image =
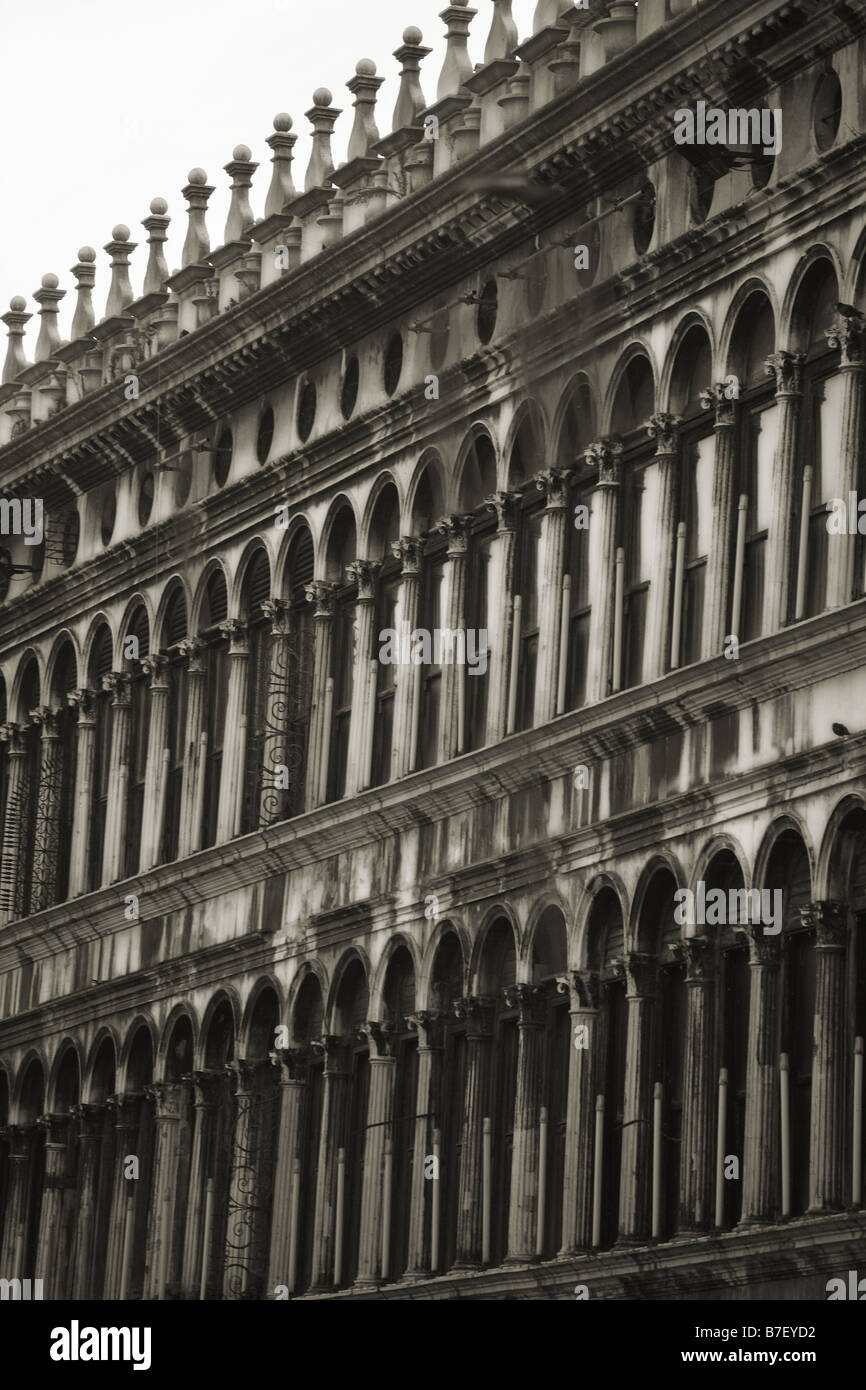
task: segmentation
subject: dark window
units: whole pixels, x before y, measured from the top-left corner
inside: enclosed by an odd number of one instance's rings
[[[437,763],[442,676],[441,665],[431,660],[429,664],[410,667],[406,675],[420,685],[420,699],[417,753],[415,768],[431,768]],[[440,546],[438,554],[425,552],[422,564],[419,615],[419,628],[432,633],[442,626],[442,588],[444,576],[444,554]]]
[[[94,703],[95,711],[94,754],[90,831],[88,888],[91,892],[100,886],[101,879],[109,784],[112,717],[110,692],[103,689],[102,677],[110,673],[112,664],[112,643],[107,629],[103,629],[95,643],[90,664],[90,684],[95,693]]]
[[[398,332],[390,337],[386,348],[384,366],[384,387],[387,395],[393,395],[399,383],[403,364],[403,346],[402,337]]]
[[[591,614],[590,589],[590,545],[591,525],[578,530],[575,524],[575,507],[584,506],[591,517],[592,489],[573,492],[571,512],[567,514],[571,522],[568,543],[568,571],[571,581],[568,594],[569,612],[565,702],[565,710],[580,708],[585,703]]]
[[[703,616],[708,554],[712,541],[712,484],[714,460],[714,438],[710,435],[702,438],[685,438],[682,448],[681,514],[685,526],[683,579],[680,642],[677,658],[681,666],[697,662],[701,656]]]
[[[204,814],[201,845],[206,848],[216,843],[217,833],[229,674],[229,645],[225,637],[210,641],[206,649],[205,660],[206,679],[205,691],[206,725],[207,740],[205,762]]]
[[[787,1052],[789,1061],[791,1183],[791,1215],[801,1215],[807,1210],[809,1203],[809,1166],[816,973],[814,931],[794,931],[783,938],[785,953],[785,992],[783,1050]]]
[[[302,388],[299,399],[297,427],[299,437],[302,442],[306,442],[312,431],[315,422],[317,403],[317,393],[315,384],[308,380]]]
[[[740,1180],[726,1180],[724,1184],[724,1224],[729,1230],[739,1222],[742,1212],[745,1117],[747,1076],[750,974],[748,948],[725,950],[722,960],[723,980],[723,1028],[721,1053],[722,1063],[728,1072],[725,1155],[738,1157]]]
[[[840,125],[843,101],[841,84],[838,75],[831,69],[820,78],[815,91],[812,114],[814,138],[818,150],[822,152],[830,148],[834,142]]]
[[[334,622],[333,671],[333,708],[331,749],[329,758],[328,801],[338,800],[345,794],[353,689],[355,592],[353,586],[350,591],[344,590],[337,599]]]
[[[74,563],[77,553],[80,535],[80,518],[77,509],[73,509],[67,513],[64,521],[62,537],[62,562],[65,567],[69,567]]]
[[[626,984],[624,980],[616,979],[604,983],[601,988],[602,1018],[602,1045],[604,1049],[604,1094],[605,1098],[602,1175],[601,1247],[606,1249],[615,1242],[618,1230],[619,1200],[625,1095],[627,1022]]]
[[[344,418],[348,420],[354,411],[357,399],[359,387],[359,364],[357,356],[353,355],[347,359],[341,392],[341,412]]]
[[[231,429],[226,429],[220,434],[214,457],[214,477],[217,487],[222,488],[225,484],[228,478],[231,466],[233,454],[233,437]]]
[[[748,641],[763,635],[763,614],[767,544],[772,505],[772,473],[778,426],[778,411],[773,398],[761,404],[746,405],[743,410],[743,492],[748,498],[746,524],[740,624],[740,641]]]
[[[537,667],[539,632],[539,595],[538,570],[543,511],[537,507],[532,511],[524,510],[521,516],[515,591],[521,597],[516,729],[523,730],[532,727]]]
[[[270,452],[274,433],[274,413],[271,407],[267,406],[260,417],[258,429],[256,449],[257,459],[260,465],[266,463]]]
[[[656,211],[656,194],[653,184],[648,182],[642,186],[640,199],[634,204],[633,221],[633,240],[636,253],[641,256],[648,250],[654,232]]]
[[[662,1119],[663,1183],[662,1237],[669,1238],[679,1229],[679,1192],[683,1113],[686,1015],[686,987],[683,967],[661,969],[659,977],[659,997],[660,1015],[657,1032],[661,1052],[659,1077],[663,1086]]]
[[[116,516],[116,494],[113,488],[104,494],[101,512],[101,538],[103,545],[107,546],[110,542],[114,531]]]
[[[484,285],[480,293],[478,302],[476,327],[479,340],[483,345],[487,345],[492,339],[496,326],[498,311],[498,291],[495,279],[490,278]]]
[[[141,526],[146,526],[151,516],[154,498],[154,475],[148,471],[142,478],[139,486],[138,503],[138,521]]]
[[[390,781],[396,682],[396,665],[376,660],[376,685],[371,786],[378,786]],[[395,561],[387,561],[376,585],[374,644],[375,653],[379,650],[379,632],[388,629],[396,631],[397,606],[400,583]],[[407,677],[412,668],[406,668]]]
[[[492,545],[495,539],[495,521],[489,512],[481,512],[478,521],[474,524],[466,564],[466,613],[465,626],[478,632],[489,631],[489,569]],[[467,668],[455,668],[457,679],[463,679],[465,687],[465,732],[466,752],[485,746],[489,680],[489,650],[487,668],[482,675],[479,664],[470,677]]]

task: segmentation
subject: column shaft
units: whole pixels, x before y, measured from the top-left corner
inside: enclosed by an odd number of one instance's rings
[[[351,567],[357,583],[357,599],[355,607],[355,634],[353,687],[345,794],[350,796],[368,787],[370,782],[372,742],[370,736],[374,711],[370,688],[370,662],[373,651],[373,630],[376,596],[376,580],[380,566],[365,560],[356,560]]]
[[[539,474],[536,484],[546,493],[547,503],[543,516],[540,541],[541,559],[541,583],[538,598],[539,622],[538,655],[533,716],[534,727],[547,722],[555,717],[559,666],[563,577],[568,516],[567,509],[568,494],[567,483],[568,474],[560,470],[547,470]]]
[[[186,641],[180,645],[189,657],[186,679],[187,709],[186,713],[185,750],[181,806],[178,860],[201,849],[207,745],[204,717],[206,686],[206,670],[203,650],[200,642]]]
[[[598,976],[596,972],[582,971],[571,974],[571,1004],[570,1013],[573,1043],[570,1053],[565,1144],[562,1250],[564,1256],[578,1250],[590,1248],[592,1236],[592,1209],[595,1099],[597,1090],[595,1055],[598,1037]],[[577,1046],[578,1041],[585,1042],[586,1046]],[[585,1034],[577,1031],[585,1027]]]
[[[131,697],[128,677],[121,673],[112,673],[103,678],[103,687],[113,693],[109,779],[101,883],[105,886],[123,877],[124,854],[128,800],[127,792],[129,777],[131,710]]]
[[[844,1204],[845,1168],[850,1132],[846,1121],[845,1086],[846,1074],[846,972],[848,927],[846,906],[835,902],[816,902],[801,910],[804,919],[816,932],[816,975],[809,1170],[810,1213],[841,1210]]]
[[[280,1057],[289,1072],[281,1077],[280,1093],[278,1153],[275,1173],[269,1269],[267,1294],[272,1297],[276,1285],[289,1285],[291,1244],[292,1192],[295,1160],[298,1156],[306,1081],[293,1074],[299,1058],[298,1052],[284,1053]]]
[[[240,834],[243,793],[243,775],[246,753],[247,721],[247,695],[249,654],[246,624],[235,619],[220,624],[221,631],[229,641],[229,669],[223,758],[220,781],[217,832],[217,843],[222,843]]]
[[[321,804],[320,783],[322,763],[331,740],[331,730],[325,728],[327,683],[331,676],[333,655],[334,599],[336,584],[318,582],[307,585],[307,600],[315,603],[314,673],[310,721],[310,730],[305,802],[308,809],[313,810]]]
[[[143,805],[140,859],[140,871],[144,872],[153,867],[159,860],[162,841],[166,802],[168,766],[170,754],[168,742],[168,702],[169,688],[165,669],[167,662],[160,653],[142,659],[142,665],[150,677],[150,710]]]
[[[701,403],[705,409],[715,409],[714,456],[712,482],[712,522],[702,620],[701,658],[707,660],[722,654],[729,616],[732,539],[732,529],[734,510],[733,485],[735,457],[736,402],[725,397],[726,385],[720,382],[701,394]]]
[[[400,663],[397,671],[392,745],[391,778],[396,779],[407,775],[412,769],[412,754],[419,715],[414,665]],[[420,594],[420,569],[423,551],[423,541],[413,537],[404,537],[392,546],[393,553],[403,562],[398,604],[400,650],[403,651],[403,635],[406,634],[406,645],[411,652],[411,635],[417,628]]]
[[[476,996],[460,1001],[455,1007],[459,1016],[468,1019],[466,1043],[466,1073],[463,1115],[463,1127],[458,1194],[457,1243],[455,1269],[475,1268],[480,1264],[482,1255],[483,1175],[482,1162],[482,1125],[488,1101],[492,1011],[492,1002]]]
[[[592,565],[590,580],[591,610],[587,660],[586,703],[590,704],[606,698],[610,689],[612,651],[614,636],[615,580],[615,555],[621,475],[621,445],[611,440],[602,440],[588,448],[585,453],[588,462],[598,467],[598,483],[593,497],[590,542]]]
[[[529,984],[518,984],[505,992],[509,1007],[518,1006],[518,1047],[508,1227],[508,1261],[527,1263],[535,1258],[537,1237],[539,1160],[539,1118],[543,1057],[543,1016],[537,991]]]
[[[441,1180],[436,1176],[428,1179],[425,1174],[425,1158],[432,1153],[432,1132],[436,1124],[434,1117],[438,1092],[442,1053],[440,1016],[433,1012],[420,1012],[410,1017],[409,1022],[418,1034],[418,1062],[414,1154],[411,1185],[408,1251],[406,1278],[410,1280],[422,1279],[429,1274],[431,1253],[431,1228],[427,1213],[432,1211],[432,1202],[429,1193],[433,1182]]]
[[[325,1055],[323,1100],[318,1163],[313,1252],[312,1289],[320,1292],[332,1288],[334,1271],[334,1248],[338,1150],[344,1146],[350,1077],[348,1053],[339,1038],[329,1036],[322,1041]]]
[[[370,1074],[359,1244],[358,1274],[355,1284],[356,1290],[375,1288],[381,1277],[381,1238],[383,1207],[383,1158],[386,1137],[390,1139],[396,1075],[396,1058],[389,1054],[390,1036],[383,1026],[367,1024],[366,1029],[371,1043]]]
[[[679,1227],[681,1231],[703,1231],[712,1221],[714,1209],[710,1136],[713,1089],[711,1076],[713,951],[711,943],[703,938],[691,937],[684,942],[687,959],[685,1065],[683,1089],[682,1139],[680,1157],[680,1204]]]
[[[679,462],[679,418],[666,413],[653,415],[647,432],[657,440],[656,463],[658,474],[658,489],[653,531],[656,547],[648,601],[646,641],[644,660],[644,681],[658,680],[669,669],[673,572],[677,523],[677,470]]]
[[[790,577],[796,568],[796,548],[794,543],[795,491],[795,475],[799,436],[799,425],[802,401],[802,367],[805,360],[804,354],[781,351],[767,359],[767,370],[776,380],[779,417],[777,448],[774,456],[763,622],[764,633],[769,634],[785,626],[789,615]]]
[[[93,692],[86,689],[75,691],[73,697],[78,705],[76,778],[74,796],[73,827],[70,862],[69,898],[85,893],[87,888],[91,814],[92,810],[96,728],[95,723],[95,706]]]
[[[468,519],[453,516],[440,523],[439,529],[448,536],[448,542],[443,580],[445,588],[444,606],[445,626],[452,632],[465,628],[466,597],[465,593],[467,553],[469,538]],[[441,694],[438,751],[438,762],[447,761],[457,755],[459,739],[458,682],[467,680],[466,670],[460,671],[453,661],[443,661],[441,669]]]
[[[750,962],[750,992],[746,1105],[744,1132],[742,1225],[773,1220],[779,1207],[780,1178],[779,1167],[780,1122],[779,1118],[778,1025],[779,946],[777,937],[764,936],[760,927],[751,932]]]
[[[40,1122],[46,1129],[44,1183],[37,1246],[35,1277],[43,1279],[43,1296],[47,1299],[57,1299],[63,1297],[68,1266],[63,1247],[64,1190],[66,1177],[67,1143],[69,1116],[45,1115]]]
[[[488,503],[497,512],[497,534],[491,550],[491,571],[488,588],[489,656],[486,738],[487,744],[499,743],[506,735],[511,671],[514,580],[518,495],[510,492],[495,493]]]
[[[652,1095],[655,1072],[655,1012],[657,981],[656,962],[647,957],[633,954],[627,958],[627,1019],[626,1070],[619,1213],[619,1240],[625,1242],[643,1242],[650,1235],[650,1188],[652,1157]]]
[[[850,493],[858,491],[861,473],[860,465],[864,402],[864,373],[866,369],[866,319],[859,315],[855,318],[839,318],[827,332],[829,346],[840,348],[843,385],[841,440],[840,494],[847,506]],[[855,582],[856,535],[846,534],[832,536],[829,543],[827,606],[831,608],[848,604],[861,589],[862,576]]]

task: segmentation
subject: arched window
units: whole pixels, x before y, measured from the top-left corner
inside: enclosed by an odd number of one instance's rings
[[[345,1135],[345,1197],[343,1215],[343,1263],[340,1286],[351,1286],[358,1274],[359,1246],[370,1073],[368,1040],[360,1030],[367,1017],[368,1003],[368,988],[365,972],[359,960],[355,959],[346,968],[337,996],[336,1032],[344,1041],[347,1051],[349,1086],[348,1126]]]
[[[111,635],[107,627],[103,626],[98,630],[91,651],[87,684],[94,693],[95,728],[94,733],[94,757],[90,821],[88,888],[92,892],[101,885],[103,856],[110,774],[111,740],[112,723],[110,691],[103,688],[103,677],[111,673],[113,656]]]
[[[657,992],[651,1038],[644,1038],[644,1046],[653,1046],[655,1061],[654,1081],[662,1083],[662,1239],[668,1239],[678,1231],[680,1218],[680,1182],[685,1070],[686,1008],[685,966],[680,953],[681,930],[674,917],[676,882],[668,870],[659,870],[653,877],[646,891],[639,924],[640,949],[659,961]]]
[[[305,777],[308,757],[313,681],[314,653],[314,627],[313,608],[306,598],[306,586],[314,581],[314,547],[309,528],[303,527],[294,535],[287,559],[285,579],[291,637],[287,659],[288,691],[288,733],[285,756],[289,772],[289,786],[284,803],[286,816],[300,815],[305,809]]]
[[[772,508],[772,477],[778,430],[778,411],[771,377],[766,370],[766,360],[774,351],[775,331],[772,309],[765,295],[758,291],[750,296],[740,312],[732,339],[728,372],[738,378],[740,393],[739,458],[740,494],[747,498],[741,611],[738,636],[741,642],[762,636],[767,544]],[[733,545],[736,540],[736,526],[732,526]]]
[[[801,560],[798,541],[789,568],[793,577],[798,574],[798,562],[805,566],[805,590],[801,612],[794,615],[808,617],[823,612],[827,604],[828,552],[828,505],[834,498],[843,499],[847,509],[849,498],[843,494],[842,438],[844,379],[839,369],[840,357],[838,348],[830,348],[825,331],[833,323],[839,294],[834,271],[827,261],[819,261],[808,271],[798,292],[793,318],[794,347],[806,355],[803,378],[802,428],[800,432],[801,453],[795,514],[801,517],[803,505],[808,512],[806,551]],[[848,544],[845,539],[839,538],[831,543]],[[811,468],[811,481],[805,471]],[[799,526],[793,536],[799,537]]]
[[[490,1205],[490,1260],[493,1265],[501,1264],[507,1252],[518,1048],[517,1012],[514,995],[504,993],[515,983],[516,963],[513,932],[509,922],[502,918],[491,926],[485,939],[479,969],[479,993],[494,1000],[493,1032],[490,1057],[487,1117],[491,1130],[491,1194],[483,1193],[483,1200]]]
[[[257,996],[250,1020],[243,1066],[237,1073],[236,1118],[232,1158],[232,1176],[223,1278],[223,1298],[264,1298],[267,1279],[279,1110],[278,1076],[269,1059],[279,1019],[279,1003],[273,987],[266,985]]]
[[[27,1131],[23,1141],[25,1147],[27,1182],[20,1211],[24,1218],[17,1234],[17,1240],[24,1239],[20,1258],[21,1266],[13,1272],[15,1276],[27,1279],[44,1278],[43,1272],[37,1268],[38,1238],[44,1193],[45,1175],[45,1128],[36,1122],[45,1112],[45,1080],[41,1064],[35,1059],[28,1064],[22,1085],[18,1106],[20,1123]]]
[[[567,964],[567,943],[565,925],[561,912],[554,906],[545,911],[536,928],[533,943],[533,985],[541,991],[544,1019],[544,1039],[542,1081],[539,1103],[547,1111],[546,1188],[545,1220],[542,1235],[542,1256],[552,1259],[562,1247],[562,1223],[569,1063],[572,1043],[568,993],[557,988],[557,978],[564,975]]]
[[[407,1269],[408,1260],[409,1222],[413,1168],[416,1161],[424,1162],[424,1154],[417,1157],[414,1152],[416,1127],[415,1123],[418,1074],[417,1033],[410,1029],[408,1020],[415,1010],[415,979],[412,959],[407,948],[400,945],[389,962],[384,991],[385,1021],[394,1028],[393,1043],[396,1066],[391,1132],[392,1152],[392,1181],[390,1197],[391,1221],[391,1239],[389,1255],[389,1279],[399,1279]]]
[[[129,1152],[135,1154],[139,1161],[138,1179],[131,1185],[134,1210],[132,1242],[126,1274],[127,1299],[140,1300],[144,1297],[149,1232],[157,1216],[154,1207],[154,1191],[156,1136],[155,1097],[148,1089],[153,1081],[153,1046],[147,1026],[142,1025],[137,1028],[129,1053],[125,1095],[129,1097],[128,1118],[131,1123],[124,1136],[129,1145]],[[125,1272],[121,1269],[119,1283],[123,1285]],[[121,1209],[124,1220],[126,1216],[126,1200]],[[117,1211],[115,1219],[121,1219],[121,1213]]]
[[[514,598],[520,597],[519,616],[520,624],[517,673],[510,672],[511,679],[517,680],[516,730],[532,727],[538,658],[540,581],[539,576],[543,507],[543,492],[533,484],[533,476],[542,465],[542,446],[538,424],[533,414],[527,414],[516,435],[509,464],[509,488],[521,492],[515,565]]]
[[[460,493],[460,512],[471,515],[465,573],[464,627],[476,633],[476,650],[481,650],[483,633],[489,633],[493,598],[490,581],[491,552],[496,536],[496,511],[486,505],[486,501],[496,490],[496,461],[494,447],[488,435],[479,432],[473,439],[463,465]],[[457,672],[458,680],[463,679],[465,692],[465,751],[477,750],[486,744],[489,682],[489,655],[487,667],[482,675],[480,664],[470,677],[465,667]]]
[[[737,1225],[742,1214],[745,1120],[748,1066],[748,1041],[750,994],[749,948],[736,924],[732,923],[732,913],[726,912],[727,925],[720,929],[719,1030],[719,1065],[727,1074],[724,1153],[738,1158],[740,1180],[726,1180],[724,1186],[724,1225],[728,1230]],[[729,851],[723,851],[714,858],[703,875],[707,893],[720,889],[726,896],[726,902],[731,903],[730,893],[742,891],[744,887],[743,875],[735,856]],[[717,1179],[713,1169],[713,1187]]]
[[[424,550],[421,563],[418,611],[418,629],[432,634],[443,627],[444,569],[446,563],[447,541],[444,531],[432,529],[444,512],[439,464],[431,461],[420,478],[413,503],[413,535],[424,538]],[[433,767],[438,760],[442,678],[441,667],[434,659],[403,674],[415,680],[419,699],[417,743],[410,756],[410,770]],[[430,655],[435,658],[435,648]]]
[[[201,845],[206,848],[216,843],[229,676],[229,644],[219,625],[227,619],[227,596],[225,580],[221,570],[214,570],[208,581],[200,622],[200,634],[205,644],[205,694],[204,698],[206,743],[203,815]]]
[[[599,1040],[596,1067],[596,1093],[605,1097],[604,1116],[601,1203],[601,1248],[608,1248],[615,1242],[618,1231],[619,1203],[625,1097],[627,1022],[626,984],[623,971],[624,943],[622,917],[619,901],[611,889],[605,887],[597,894],[591,909],[588,928],[588,967],[599,975]]]
[[[463,963],[459,940],[453,932],[448,932],[437,947],[432,970],[431,1004],[441,1017],[443,1030],[443,1052],[433,1127],[434,1138],[439,1135],[440,1224],[438,1273],[446,1272],[453,1264],[456,1257],[459,1207],[459,1176],[463,1145],[464,1101],[466,1066],[466,1022],[454,1016],[453,1005],[463,994]]]
[[[350,509],[345,506],[334,521],[328,551],[328,578],[337,584],[332,649],[332,674],[333,686],[328,777],[328,801],[338,800],[345,794],[354,684],[354,632],[357,586],[349,567],[356,558],[356,537],[354,521]]]
[[[261,548],[250,561],[244,580],[242,606],[248,633],[246,732],[241,831],[245,835],[258,827],[260,819],[272,643],[271,624],[262,606],[270,597],[270,568],[267,553]]]
[[[807,850],[795,830],[784,831],[776,842],[768,862],[765,887],[771,891],[781,890],[784,915],[782,942],[781,1052],[788,1055],[790,1099],[791,1215],[805,1214],[809,1206],[809,1160],[811,1125],[812,1079],[814,1051],[816,987],[815,931],[802,920],[801,909],[811,901],[811,880]]]
[[[316,1198],[323,1095],[323,1050],[312,1046],[321,1040],[323,1033],[323,1004],[320,985],[315,975],[309,973],[302,983],[295,1006],[294,1043],[300,1054],[300,1074],[305,1084],[298,1150],[300,1166],[300,1196],[298,1212],[296,1291],[300,1293],[309,1288],[312,1277]]]
[[[168,658],[166,670],[167,686],[167,734],[168,760],[164,818],[160,862],[173,862],[178,856],[185,750],[185,731],[187,690],[185,656],[180,645],[187,637],[187,611],[183,592],[178,585],[167,605],[163,628],[164,635],[163,642]]]
[[[574,470],[571,488],[571,507],[567,517],[566,571],[570,578],[568,597],[568,644],[565,689],[565,711],[580,708],[585,703],[591,611],[591,549],[594,534],[590,522],[592,507],[592,485],[591,472],[583,452],[594,439],[592,401],[588,386],[580,382],[570,393],[560,433],[557,460],[558,468]]]
[[[677,353],[671,388],[671,413],[682,418],[680,433],[679,522],[685,533],[676,543],[682,547],[683,570],[679,612],[680,634],[678,649],[665,654],[664,665],[687,665],[700,660],[708,557],[712,540],[713,465],[715,450],[713,420],[701,407],[700,395],[711,383],[712,365],[710,345],[705,330],[696,325],[687,332]]]
[[[21,712],[21,744],[24,755],[20,785],[18,795],[7,807],[7,821],[11,830],[17,830],[20,865],[16,876],[16,865],[7,863],[3,868],[8,883],[15,882],[14,901],[10,900],[9,905],[15,918],[26,916],[32,910],[39,801],[39,784],[41,760],[40,728],[29,719],[30,711],[38,707],[40,699],[40,684],[38,668],[34,657],[29,661],[21,683],[19,700]]]
[[[126,659],[126,670],[130,678],[130,734],[128,775],[126,789],[126,814],[123,874],[128,877],[138,872],[142,832],[151,702],[150,681],[141,662],[150,654],[149,639],[149,626],[145,609],[140,607],[135,610],[128,627],[124,655],[127,648],[136,654]],[[127,640],[131,637],[135,639],[135,647]]]
[[[199,1247],[195,1264],[197,1275],[193,1289],[187,1292],[199,1297],[200,1269],[204,1271],[206,1299],[222,1299],[232,1159],[237,1107],[228,1064],[235,1060],[235,1031],[232,1011],[227,999],[222,999],[213,1012],[205,1034],[205,1074],[202,1082],[209,1089],[206,1098],[213,1100],[213,1108],[202,1111],[204,1163],[199,1203],[204,1210],[208,1180],[214,1183],[213,1220],[210,1245],[204,1250],[204,1223],[200,1221],[197,1230]]]
[[[55,665],[53,682],[54,692],[52,703],[57,712],[57,739],[55,756],[57,760],[53,781],[57,799],[55,815],[56,859],[53,892],[46,902],[62,902],[68,897],[77,759],[77,709],[68,699],[69,694],[77,688],[78,683],[76,658],[71,643],[65,643]]]
[[[93,1237],[88,1265],[84,1272],[81,1293],[82,1298],[100,1298],[104,1296],[107,1252],[111,1221],[111,1207],[115,1176],[117,1132],[114,1121],[114,1115],[105,1102],[117,1092],[114,1044],[110,1037],[105,1037],[99,1046],[93,1065],[89,1090],[89,1103],[96,1107],[90,1118],[82,1118],[82,1125],[93,1124],[97,1138],[98,1170],[95,1181]]]
[[[371,560],[381,562],[382,567],[377,577],[373,639],[373,656],[376,661],[376,674],[371,786],[378,786],[390,780],[393,742],[394,709],[397,669],[393,663],[385,663],[378,659],[380,647],[380,634],[386,630],[397,631],[400,566],[398,558],[392,553],[391,546],[399,537],[399,504],[396,488],[389,484],[381,492],[376,505],[371,525],[369,552]]]
[[[659,581],[656,525],[659,466],[654,460],[652,443],[647,436],[646,426],[654,411],[654,388],[650,364],[644,356],[635,356],[628,363],[616,394],[612,419],[612,432],[623,437],[623,478],[619,544],[624,553],[624,601],[622,622],[623,642],[621,687],[625,688],[641,684],[644,677],[645,638],[647,622],[650,583]]]

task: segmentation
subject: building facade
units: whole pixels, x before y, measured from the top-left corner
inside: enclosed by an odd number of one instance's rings
[[[863,1253],[862,1042],[866,1025],[866,547],[857,528],[866,362],[866,3],[862,0],[538,1],[531,37],[520,41],[506,0],[481,13],[457,3],[444,10],[445,55],[432,105],[421,31],[404,31],[392,133],[376,128],[377,67],[363,59],[347,85],[355,106],[347,162],[333,169],[331,92],[315,91],[303,192],[292,183],[292,120],[275,117],[268,188],[245,145],[226,164],[232,199],[222,245],[210,250],[207,174],[190,171],[181,269],[168,272],[166,201],[151,202],[140,294],[132,288],[130,229],[112,231],[104,317],[95,313],[96,252],[80,249],[71,342],[60,342],[56,275],[35,291],[40,333],[28,361],[25,299],[11,301],[0,407],[4,599],[0,613],[0,1277],[43,1279],[46,1298],[399,1298],[816,1298]],[[723,143],[677,138],[677,114],[700,105],[744,118]]]

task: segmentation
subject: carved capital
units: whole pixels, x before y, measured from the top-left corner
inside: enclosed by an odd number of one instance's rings
[[[395,1025],[387,1021],[368,1020],[361,1024],[358,1029],[359,1035],[367,1039],[370,1051],[371,1057],[383,1058],[393,1056],[396,1033]]]
[[[145,1093],[148,1098],[154,1101],[156,1119],[173,1121],[180,1119],[184,1091],[186,1087],[180,1082],[169,1082],[164,1080],[155,1082],[145,1086]]]
[[[377,577],[381,567],[380,563],[364,559],[355,559],[346,569],[347,582],[354,582],[357,586],[357,596],[358,602],[372,603],[375,596],[375,586]]]
[[[734,427],[736,415],[736,400],[727,398],[727,385],[723,382],[713,384],[700,392],[700,406],[705,410],[713,410],[715,427],[720,428]]]
[[[627,993],[629,997],[641,997],[654,995],[657,989],[658,964],[655,956],[639,953],[630,953],[625,960],[625,967],[627,982]]]
[[[332,619],[334,615],[337,584],[330,582],[314,581],[305,585],[305,593],[307,601],[315,604],[314,619]]]
[[[288,1048],[286,1049],[277,1049],[271,1059],[275,1067],[285,1070],[288,1081],[295,1081],[302,1079],[301,1074],[303,1066],[307,1059],[307,1051],[302,1048]]]
[[[575,970],[557,977],[557,990],[564,994],[570,994],[572,999],[572,1005],[581,1009],[597,1009],[599,1001],[599,976],[597,971],[585,970]]]
[[[391,552],[401,563],[403,576],[417,575],[420,571],[424,548],[424,540],[418,537],[406,536],[391,544]]]
[[[465,555],[468,545],[471,520],[470,516],[459,514],[453,514],[439,520],[433,530],[448,537],[447,554],[449,559]]]
[[[503,995],[507,1008],[518,1010],[518,1027],[541,1027],[544,1020],[544,996],[539,988],[527,983],[517,983],[503,989]]]
[[[487,509],[495,511],[497,518],[497,528],[499,532],[516,530],[518,520],[520,497],[519,493],[512,491],[497,491],[486,499],[484,505]]]
[[[289,636],[291,627],[290,616],[291,610],[290,605],[286,600],[275,598],[270,598],[263,601],[261,605],[262,611],[270,623],[272,636],[279,638]]]
[[[442,1016],[439,1011],[419,1011],[407,1017],[407,1026],[418,1035],[419,1046],[431,1048],[439,1045],[441,1041],[442,1023]]]
[[[104,692],[111,694],[112,698],[112,704],[117,707],[128,707],[131,699],[130,684],[129,676],[121,672],[110,672],[102,677],[102,687]]]
[[[49,739],[59,737],[59,730],[57,720],[59,711],[47,706],[41,706],[29,711],[30,722],[34,725],[42,728],[43,738]]]
[[[248,629],[247,624],[244,620],[237,618],[223,620],[219,625],[219,629],[224,639],[228,641],[231,654],[246,655],[248,651]]]
[[[584,457],[588,465],[598,471],[598,487],[615,487],[620,485],[622,473],[621,456],[623,452],[622,440],[611,436],[592,443],[584,451]]]
[[[23,751],[23,745],[21,735],[21,728],[17,723],[8,722],[0,725],[0,741],[4,742],[8,744],[10,753],[19,753]]]
[[[37,1125],[44,1130],[46,1143],[56,1145],[63,1145],[67,1144],[71,1114],[45,1113],[37,1118]]]
[[[150,679],[151,689],[167,688],[168,684],[166,675],[168,662],[166,655],[161,652],[154,652],[142,658],[140,664],[143,671]]]
[[[79,724],[95,718],[95,694],[90,688],[80,688],[67,693],[67,701],[70,708],[77,708],[79,715]]]
[[[825,331],[829,347],[840,350],[842,367],[859,367],[866,365],[866,318],[861,314],[850,310],[840,317]]]
[[[218,1104],[224,1073],[214,1070],[192,1071],[191,1076],[194,1089],[194,1104],[196,1109],[213,1109]]]
[[[199,638],[186,637],[177,645],[182,657],[188,661],[188,670],[192,673],[204,673],[204,645]]]
[[[348,1052],[344,1039],[336,1035],[324,1035],[319,1039],[311,1041],[311,1047],[323,1055],[324,1063],[324,1070],[326,1075],[343,1073],[347,1070]]]
[[[568,504],[568,483],[573,470],[552,468],[540,471],[536,476],[536,487],[545,493],[546,507],[550,510],[564,510]]]
[[[800,916],[804,926],[814,929],[816,936],[816,946],[820,949],[842,949],[846,946],[848,931],[848,917],[845,905],[837,901],[826,900],[813,902],[800,908]]]
[[[132,1131],[137,1128],[139,1122],[140,1108],[142,1097],[140,1093],[119,1093],[114,1096],[108,1098],[106,1103],[110,1113],[114,1115],[115,1128],[119,1131]]]
[[[81,1141],[98,1141],[101,1136],[103,1123],[106,1113],[106,1104],[97,1104],[81,1103],[72,1107],[72,1114],[77,1122]]]
[[[756,966],[773,967],[779,964],[781,958],[780,935],[766,935],[761,924],[750,924],[746,929],[746,935],[749,943],[750,963]]]
[[[776,385],[776,394],[780,396],[798,395],[802,393],[803,366],[806,358],[804,353],[782,350],[768,357],[765,362],[767,374],[774,377]]]
[[[684,957],[686,964],[686,984],[705,984],[711,980],[714,972],[714,954],[712,942],[708,938],[697,936],[686,938],[682,943]]]
[[[452,1007],[457,1020],[466,1021],[468,1035],[478,1037],[488,1035],[491,1031],[495,1007],[495,1001],[485,996],[467,996],[455,1001]]]
[[[656,455],[667,456],[677,455],[679,447],[679,432],[682,421],[681,417],[665,412],[659,412],[652,416],[646,426],[648,437],[657,440]]]

